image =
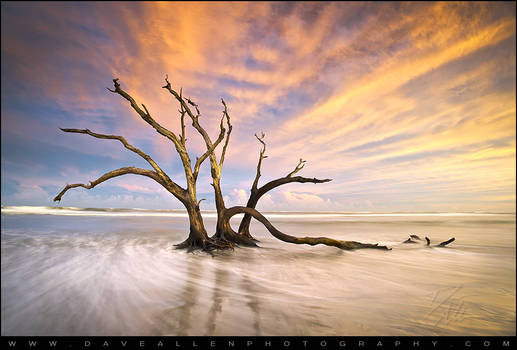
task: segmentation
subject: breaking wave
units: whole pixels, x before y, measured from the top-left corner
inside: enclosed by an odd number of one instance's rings
[[[165,210],[156,210],[132,208],[128,209],[120,208],[89,208],[67,207],[29,206],[1,206],[1,213],[10,215],[23,214],[50,215],[73,216],[114,216],[121,217],[126,216],[173,217],[184,218],[188,217],[186,210],[179,209]],[[433,217],[490,216],[515,216],[515,214],[507,213],[465,212],[449,213],[441,213],[437,212],[431,213],[406,213],[400,212],[384,213],[362,212],[312,212],[278,211],[273,212],[267,211],[262,211],[263,214],[270,218],[322,218],[373,217]],[[204,218],[216,218],[216,212],[206,210],[202,212]]]

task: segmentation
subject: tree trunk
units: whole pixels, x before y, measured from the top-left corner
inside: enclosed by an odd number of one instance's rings
[[[220,185],[220,175],[216,174],[213,174],[213,178],[214,198],[216,206],[217,216],[216,230],[213,238],[221,239],[225,239],[225,232],[228,230],[223,219],[226,208],[224,202]]]
[[[189,217],[190,230],[188,238],[183,242],[177,245],[176,244],[176,249],[188,249],[189,252],[196,249],[200,249],[209,252],[216,249],[233,249],[232,244],[226,241],[210,238],[206,231],[198,204],[189,203],[186,206]]]
[[[183,242],[175,246],[179,249],[183,248],[187,248],[191,250],[195,248],[204,248],[206,245],[209,238],[207,234],[199,208],[194,205],[190,204],[186,206],[189,219],[189,227],[190,229],[188,238]]]
[[[228,220],[225,219],[225,214],[227,210],[225,206],[220,184],[220,177],[221,165],[218,165],[216,161],[211,159],[213,184],[215,201],[217,213],[217,218],[216,231],[212,238],[212,239],[232,245],[232,243],[247,246],[257,246],[253,239],[237,234],[231,227]]]
[[[218,226],[218,230],[216,234],[211,238],[214,238],[232,244],[243,245],[241,246],[258,247],[254,240],[250,239],[235,232],[231,227],[229,220],[226,220],[226,209],[221,215],[222,223]]]
[[[241,221],[241,222],[238,229],[239,234],[253,241],[258,242],[258,240],[254,238],[251,234],[249,230],[252,216],[246,213]],[[257,204],[260,197],[256,196],[255,196],[253,192],[250,196],[248,201],[246,205],[249,208],[255,209]]]

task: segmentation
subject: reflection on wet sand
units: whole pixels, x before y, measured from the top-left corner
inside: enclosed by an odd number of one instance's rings
[[[187,262],[186,281],[184,289],[180,299],[185,303],[178,308],[177,319],[179,322],[177,335],[188,335],[190,332],[191,322],[190,324],[191,312],[198,299],[198,288],[196,279],[200,276],[203,276],[203,267],[195,260],[188,260]]]
[[[197,332],[200,330],[192,329],[192,324],[196,324],[196,319],[200,317],[195,311],[196,306],[198,306],[200,301],[200,290],[201,286],[198,282],[203,275],[204,268],[199,260],[191,259],[184,259],[184,266],[176,266],[176,273],[173,280],[169,280],[167,299],[170,300],[164,302],[171,306],[158,311],[155,320],[153,330],[150,334],[167,335],[189,335],[193,332]],[[169,253],[174,254],[174,250]]]
[[[393,251],[345,251],[323,246],[298,246],[277,241],[259,226],[253,228],[262,248],[240,248],[213,257],[200,253],[192,254],[168,248],[184,238],[184,219],[170,218],[69,217],[34,215],[2,215],[2,242],[1,327],[2,335],[315,335],[515,335],[515,217],[491,218],[485,222],[479,217],[417,217],[361,218],[357,221],[336,222],[331,219],[300,222],[280,222],[278,226],[297,234],[326,231],[341,239],[371,242],[379,241],[394,246]],[[400,243],[401,232],[432,235],[438,240],[448,239],[453,231],[456,241],[448,248],[434,248]]]
[[[260,320],[260,299],[255,296],[258,294],[258,290],[253,282],[244,274],[241,284],[241,288],[246,292],[245,299],[246,297],[246,303],[249,307],[253,314],[253,328],[254,332],[253,335],[261,335]]]
[[[227,275],[228,273],[224,270],[216,266],[215,269],[215,286],[213,289],[213,294],[211,299],[212,305],[208,311],[208,315],[206,325],[206,333],[203,335],[211,335],[215,333],[216,327],[217,315],[222,311],[223,295],[221,288],[227,284]]]
[[[229,266],[242,263],[232,255],[223,257],[213,265],[214,284],[210,298],[211,304],[206,318],[205,335],[228,335],[228,329],[225,329],[224,324],[228,323],[228,319],[235,317],[235,313],[239,315],[239,328],[248,330],[246,334],[253,335],[261,335],[260,322],[260,298],[256,296],[260,294],[260,288],[257,288],[247,275],[247,272],[240,270],[236,273],[229,273]],[[250,253],[246,261],[247,264],[252,263],[254,258]]]

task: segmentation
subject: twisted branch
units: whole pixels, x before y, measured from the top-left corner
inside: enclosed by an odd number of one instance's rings
[[[179,154],[186,172],[187,172],[187,177],[191,175],[191,163],[190,158],[187,151],[186,152],[185,143],[180,140],[173,132],[165,128],[153,119],[145,105],[142,104],[144,110],[140,109],[133,97],[123,90],[121,88],[117,77],[113,81],[115,89],[113,90],[108,88],[109,91],[116,93],[120,95],[128,101],[129,101],[132,107],[141,117],[145,121],[150,125],[160,134],[164,136],[173,142],[178,153]],[[182,130],[183,140],[184,138],[184,127]]]
[[[253,217],[264,225],[271,234],[278,239],[285,242],[297,244],[307,244],[312,245],[323,244],[329,246],[333,246],[345,250],[350,250],[368,248],[386,250],[390,250],[392,249],[385,246],[379,246],[378,243],[374,244],[369,244],[352,241],[345,241],[324,237],[296,237],[285,234],[275,228],[261,213],[254,209],[248,207],[236,206],[226,210],[224,217],[225,221],[229,222],[230,218],[235,215],[240,213],[244,213]]]
[[[223,114],[224,117],[226,117],[226,122],[228,127],[228,131],[226,135],[225,144],[224,144],[220,159],[219,166],[222,167],[224,162],[227,147],[229,143],[230,135],[232,131],[233,128],[230,122],[230,115],[229,117],[227,106],[224,100],[221,97],[221,101],[224,107]]]
[[[70,133],[78,133],[85,134],[101,139],[112,139],[119,140],[124,146],[124,147],[137,154],[147,161],[153,168],[156,172],[165,182],[169,183],[172,188],[179,194],[185,191],[182,187],[178,185],[168,177],[165,173],[150,156],[145,153],[144,152],[128,143],[124,137],[116,135],[109,135],[96,133],[92,132],[88,129],[80,129],[60,128],[60,130]]]
[[[215,162],[216,165],[217,163],[215,160],[215,155],[213,151],[215,148],[209,136],[206,131],[199,123],[200,111],[199,113],[198,105],[188,98],[184,98],[181,96],[172,88],[167,75],[165,79],[166,85],[162,87],[168,90],[176,99],[180,104],[180,105],[190,117],[192,121],[192,126],[200,133],[203,138],[205,142],[207,147],[207,151],[213,150],[212,152],[208,152],[210,157],[211,162]],[[224,134],[226,131],[223,126],[223,122],[221,120],[220,129],[220,134]],[[197,114],[194,114],[188,105],[195,107]]]
[[[69,189],[78,187],[82,187],[86,189],[91,189],[103,182],[112,178],[128,174],[133,174],[145,176],[151,178],[161,184],[166,188],[168,187],[162,178],[155,172],[151,170],[138,168],[134,167],[124,167],[109,172],[103,175],[94,181],[90,181],[90,184],[84,184],[80,183],[68,185],[52,200],[55,201],[60,201],[62,197]],[[173,193],[176,197],[182,201],[184,201],[184,196],[178,193]]]
[[[121,89],[120,85],[118,82],[119,78],[115,78],[113,81],[115,88],[114,90],[108,88],[109,91],[120,95],[128,101],[129,101],[132,107],[141,117],[145,121],[149,124],[159,133],[172,141],[176,144],[179,141],[176,135],[171,131],[167,129],[162,126],[152,118],[149,112],[146,107],[142,103],[144,110],[140,109],[140,108],[132,96],[131,97],[128,93]]]
[[[161,87],[166,89],[177,99],[180,104],[181,108],[182,107],[192,120],[196,119],[200,116],[200,112],[196,115],[193,114],[193,113],[185,101],[185,100],[186,99],[179,95],[176,91],[172,89],[171,85],[168,79],[168,75],[166,75],[165,82],[166,80],[166,85]],[[187,100],[189,104],[193,104],[191,100],[187,98],[186,100]],[[196,103],[193,105],[197,107]]]

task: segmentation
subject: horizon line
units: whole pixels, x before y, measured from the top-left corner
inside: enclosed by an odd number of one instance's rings
[[[495,214],[508,215],[512,214],[516,216],[517,212],[505,212],[475,211],[344,211],[340,210],[332,211],[318,211],[296,210],[261,210],[261,212],[268,213],[294,213],[292,214],[303,213],[330,214]],[[16,208],[39,208],[65,210],[74,210],[79,211],[83,210],[92,211],[142,211],[155,212],[159,211],[174,212],[186,212],[186,209],[179,208],[167,209],[132,208],[114,207],[78,207],[56,206],[17,205],[5,205],[1,204],[1,209]],[[216,213],[216,209],[202,209],[201,212],[212,213]]]

